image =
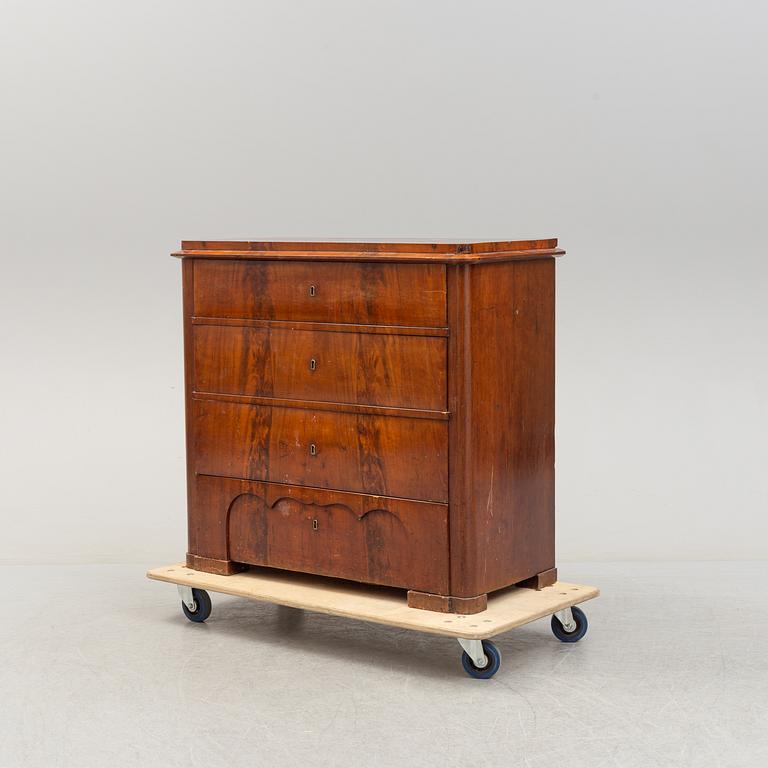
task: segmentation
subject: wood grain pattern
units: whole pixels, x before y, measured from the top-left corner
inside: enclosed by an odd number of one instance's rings
[[[447,506],[295,487],[230,481],[228,497],[234,492],[238,494],[230,503],[229,520],[229,555],[233,561],[313,573],[384,585],[446,591],[448,586]]]
[[[193,400],[191,406],[194,441],[194,469],[195,473],[309,486],[428,501],[447,502],[447,427],[445,421],[373,416],[287,408],[273,408],[207,400]]]
[[[194,372],[193,335],[192,321],[194,301],[194,260],[182,261],[182,293],[183,315],[185,423],[185,443],[186,453],[185,458],[188,519],[188,552],[195,553],[195,544],[192,531],[194,524],[193,515],[194,503],[193,499],[194,491],[194,472],[195,454],[191,404],[194,385]]]
[[[407,595],[407,605],[412,608],[464,615],[476,614],[486,610],[487,606],[487,594],[467,598],[452,596],[444,594],[437,594],[413,590],[408,590]]]
[[[336,264],[320,262],[217,261],[202,259],[195,260],[194,311],[197,316],[231,318],[239,318],[435,327],[445,326],[445,269],[440,265],[373,264]]]
[[[225,576],[234,574],[245,570],[248,566],[242,563],[238,563],[228,559],[222,559],[207,557],[191,553],[187,553],[186,560],[186,564],[189,568]]]
[[[447,421],[450,415],[447,411],[438,411],[387,406],[379,406],[354,403],[339,403],[331,401],[303,400],[243,395],[232,395],[217,393],[193,393],[193,399],[204,400],[214,400],[272,407],[278,407],[320,410],[368,415],[391,416],[405,418],[437,419]]]
[[[194,327],[195,390],[201,392],[402,407],[430,410],[446,410],[446,341],[438,338],[261,328],[204,325]]]
[[[471,486],[471,464],[468,459],[472,451],[472,414],[470,324],[472,314],[470,289],[470,278],[474,267],[464,264],[447,267],[447,313],[450,332],[448,353],[449,383],[448,391],[449,425],[449,497],[450,501],[449,542],[451,566],[450,595],[471,598],[485,593],[475,582],[464,578],[463,573],[473,574],[479,567],[474,536],[470,528],[473,512],[468,491]]]
[[[452,385],[448,394],[451,411],[451,595],[469,597],[504,587],[554,567],[554,260],[459,267],[449,278],[449,288],[457,294],[450,299]]]
[[[352,323],[332,323],[301,321],[289,321],[235,318],[218,318],[192,317],[192,325],[203,325],[248,327],[272,329],[285,329],[303,331],[328,331],[340,333],[358,333],[406,336],[448,337],[448,327],[431,327],[379,325],[375,325]]]
[[[490,263],[498,261],[545,258],[561,255],[565,252],[557,247],[557,238],[511,241],[435,241],[431,242],[405,241],[378,242],[338,241],[293,242],[289,241],[183,241],[181,250],[172,255],[182,258],[279,260],[284,261],[312,259],[318,261],[421,263]]]
[[[552,569],[536,574],[517,583],[516,586],[521,587],[538,590],[540,590],[553,584],[557,581],[557,568],[550,568]]]
[[[184,241],[182,250],[184,283],[189,512],[189,561],[209,570],[234,571],[241,559],[386,583],[397,583],[409,589],[409,602],[431,610],[482,611],[488,594],[522,581],[540,587],[554,578],[554,257],[562,253],[555,240],[422,243],[325,243]],[[272,502],[252,492],[234,507],[237,532],[233,543],[228,538],[229,507],[221,510],[228,483],[252,482],[288,489],[287,501]],[[390,510],[375,513],[377,550],[361,532],[358,500],[371,496],[407,506],[408,540]],[[310,509],[329,539],[319,547],[303,527]],[[350,494],[356,502],[320,501]],[[406,562],[411,562],[412,579],[405,579]]]
[[[556,238],[493,241],[453,240],[378,240],[374,241],[346,240],[281,241],[271,240],[250,241],[192,240],[182,240],[180,253],[199,250],[208,251],[231,250],[250,253],[252,259],[254,252],[298,252],[308,254],[316,258],[326,252],[363,252],[371,254],[380,253],[392,254],[401,253],[426,254],[474,254],[507,251],[514,252],[530,250],[549,250],[557,247],[558,242]]]
[[[287,568],[382,584],[404,586],[416,583],[424,589],[446,591],[448,583],[447,505],[306,487],[247,481],[233,478],[198,475],[194,477],[190,523],[194,552],[187,556],[188,566],[218,573],[234,573],[245,564]]]
[[[355,584],[339,580],[263,568],[257,568],[232,576],[222,576],[191,570],[181,563],[150,570],[146,575],[151,579],[327,614],[345,617],[453,638],[488,639],[556,612],[599,596],[599,588],[587,585],[559,582],[540,591],[512,588],[503,590],[489,596],[487,610],[472,617],[407,608],[402,591]]]

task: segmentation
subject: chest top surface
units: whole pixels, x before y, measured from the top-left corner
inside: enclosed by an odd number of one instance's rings
[[[471,240],[305,240],[252,240],[242,241],[202,240],[183,240],[180,249],[171,255],[182,258],[258,259],[263,260],[370,261],[447,263],[475,263],[548,258],[564,254],[555,237],[546,239],[489,241]]]

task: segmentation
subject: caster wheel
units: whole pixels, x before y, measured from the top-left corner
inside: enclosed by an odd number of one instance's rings
[[[567,643],[574,643],[583,638],[587,631],[588,627],[588,622],[585,614],[580,608],[573,606],[571,610],[576,627],[568,633],[554,614],[551,620],[551,627],[554,635],[561,641]]]
[[[193,588],[192,591],[196,606],[194,611],[191,611],[186,604],[182,601],[182,608],[185,615],[191,622],[202,623],[210,616],[212,607],[211,598],[205,590]]]
[[[486,679],[490,678],[497,672],[500,667],[501,661],[501,656],[500,652],[494,643],[489,640],[482,640],[483,649],[488,661],[485,667],[477,667],[465,650],[462,655],[462,664],[465,671],[470,677],[481,679]]]

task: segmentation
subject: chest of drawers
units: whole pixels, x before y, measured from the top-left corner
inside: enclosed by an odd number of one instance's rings
[[[480,243],[332,243],[184,241],[179,252],[183,266],[188,497],[188,566],[225,575],[252,566],[286,569],[405,589],[411,607],[470,614],[484,610],[488,593],[517,583],[540,588],[554,581],[554,259],[562,253],[555,240]]]

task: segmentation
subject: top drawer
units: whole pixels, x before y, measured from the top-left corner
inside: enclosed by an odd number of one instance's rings
[[[323,262],[228,261],[196,259],[194,266],[194,316],[209,317],[431,327],[446,327],[446,296],[445,269],[443,265],[421,264],[338,263]]]

